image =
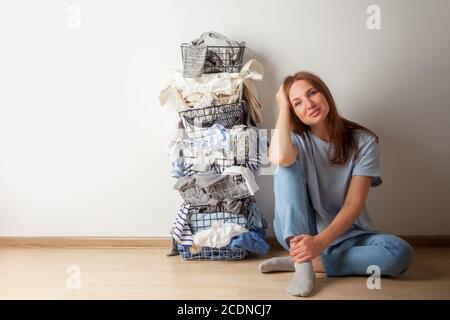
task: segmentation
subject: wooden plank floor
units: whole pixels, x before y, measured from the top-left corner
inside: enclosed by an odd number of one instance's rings
[[[260,274],[256,268],[263,259],[255,257],[239,261],[182,261],[180,257],[165,257],[166,248],[37,248],[3,247],[0,251],[0,299],[7,299],[303,299],[288,296],[285,289],[293,273]],[[309,299],[450,299],[450,247],[416,247],[413,265],[408,273],[396,279],[381,278],[381,290],[369,290],[366,285],[367,277],[354,277],[328,278],[322,274],[317,275],[314,293]],[[68,289],[66,283],[70,275],[66,271],[70,265],[77,265],[81,273],[81,289]],[[273,251],[266,258],[287,253],[279,251]]]

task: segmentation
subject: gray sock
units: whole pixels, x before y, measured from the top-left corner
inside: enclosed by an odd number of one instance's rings
[[[292,261],[290,256],[286,256],[284,257],[277,257],[266,260],[262,262],[259,266],[259,270],[263,273],[285,271],[294,272],[295,270],[294,262]]]
[[[309,262],[299,263],[295,263],[295,273],[293,278],[288,286],[288,294],[296,296],[308,296],[311,292],[313,288],[313,284],[315,275],[312,264],[309,260]]]

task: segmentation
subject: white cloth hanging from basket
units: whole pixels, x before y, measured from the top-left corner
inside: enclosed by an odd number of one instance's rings
[[[195,246],[204,246],[214,248],[221,248],[229,244],[232,238],[235,236],[248,231],[250,231],[236,223],[225,223],[218,221],[214,221],[210,229],[203,230],[193,235],[193,239]]]

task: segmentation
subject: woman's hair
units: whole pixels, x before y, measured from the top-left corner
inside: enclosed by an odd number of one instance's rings
[[[329,112],[327,116],[327,126],[333,148],[333,151],[329,159],[332,165],[336,164],[341,165],[346,163],[351,155],[356,156],[357,151],[357,143],[354,136],[354,131],[358,129],[368,132],[374,136],[378,143],[378,136],[370,130],[354,122],[348,120],[342,117],[338,114],[335,102],[329,89],[323,81],[317,76],[309,72],[302,71],[287,77],[284,81],[284,92],[290,104],[290,112],[293,132],[301,135],[310,129],[308,125],[302,123],[295,113],[292,105],[289,99],[289,91],[293,83],[298,80],[305,80],[324,96],[329,106]]]

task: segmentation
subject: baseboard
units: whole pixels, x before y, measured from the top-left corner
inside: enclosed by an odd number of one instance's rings
[[[59,247],[82,248],[169,248],[172,240],[168,237],[0,237],[0,247]],[[450,235],[409,235],[405,236],[399,236],[414,246],[450,246]],[[282,249],[274,236],[268,236],[267,241],[272,249]]]
[[[403,239],[409,243],[414,246],[450,246],[450,235],[406,235],[404,236],[399,236]]]
[[[125,248],[130,247],[146,248],[144,247],[169,247],[171,243],[170,237],[0,237],[0,247],[10,247],[14,246],[27,247],[110,247],[114,248],[123,247]]]

